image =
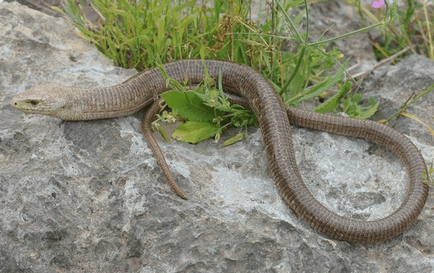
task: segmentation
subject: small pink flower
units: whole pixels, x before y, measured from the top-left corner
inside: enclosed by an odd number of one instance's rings
[[[372,3],[372,7],[375,8],[380,8],[385,7],[384,0],[378,0],[380,1],[375,1]]]

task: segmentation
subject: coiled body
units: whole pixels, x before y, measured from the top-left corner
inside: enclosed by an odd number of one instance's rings
[[[362,243],[379,242],[401,233],[414,223],[424,206],[428,193],[428,187],[422,174],[426,171],[426,165],[418,149],[403,135],[388,127],[375,122],[313,113],[284,106],[281,100],[268,81],[253,69],[245,66],[229,62],[210,60],[203,62],[199,59],[173,62],[163,66],[170,77],[182,83],[195,84],[202,82],[205,77],[204,64],[210,77],[216,79],[221,72],[223,84],[236,92],[246,100],[257,116],[264,140],[270,171],[281,196],[292,210],[307,221],[313,228],[336,239]],[[314,198],[304,183],[297,166],[291,137],[290,122],[295,125],[338,134],[359,137],[371,140],[393,151],[402,161],[406,167],[409,175],[409,185],[406,197],[401,206],[391,215],[385,218],[373,221],[363,221],[344,218],[330,211]],[[38,87],[28,90],[14,99],[11,104],[22,111],[38,114],[37,110],[24,109],[23,100],[42,109],[39,113],[69,120],[80,120],[106,118],[131,114],[156,100],[159,94],[167,90],[166,82],[158,69],[151,69],[136,76],[122,84],[110,87],[85,89],[46,84],[42,89],[54,89],[49,91],[62,101],[60,109],[47,110],[43,105],[41,96],[31,96],[38,92]]]

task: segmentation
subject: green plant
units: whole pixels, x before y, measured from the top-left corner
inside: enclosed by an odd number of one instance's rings
[[[414,0],[406,0],[399,9],[396,3],[391,4],[396,6],[394,9],[394,19],[393,23],[378,27],[382,37],[382,41],[372,41],[374,46],[374,52],[378,59],[384,59],[406,48],[412,48],[412,52],[416,52],[427,55],[429,58],[434,59],[434,42],[432,38],[432,33],[434,21],[434,15],[433,8],[429,9],[424,0],[420,4],[416,4]],[[366,8],[360,5],[360,0],[346,0],[347,3],[355,6],[363,18],[369,23],[375,23],[380,21],[384,13],[382,9],[376,9]]]
[[[426,171],[428,172],[424,172],[423,175],[424,179],[425,179],[427,184],[429,185],[433,185],[434,183],[433,184],[434,178],[434,173],[433,164],[432,162],[428,170]]]
[[[361,106],[359,103],[363,101],[364,98],[362,94],[356,93],[355,94],[351,94],[342,100],[342,106],[345,113],[350,116],[357,118],[363,119],[367,119],[371,117],[377,110],[379,105],[379,102],[377,102],[371,98],[368,101],[369,105],[367,106]]]
[[[178,140],[194,144],[214,136],[216,141],[218,141],[223,130],[230,126],[240,127],[257,126],[257,120],[252,111],[244,109],[242,106],[235,104],[230,104],[223,90],[221,74],[216,88],[212,79],[208,78],[203,85],[195,87],[192,91],[188,92],[187,88],[169,78],[163,70],[162,74],[166,76],[166,80],[173,90],[162,93],[161,96],[167,104],[173,110],[172,114],[166,114],[166,116],[180,116],[188,120],[179,126],[173,133],[172,137]],[[231,139],[230,141],[225,144],[231,143]],[[236,137],[239,139],[240,135]]]
[[[344,55],[336,49],[325,51],[326,43],[391,22],[392,8],[386,8],[384,20],[367,27],[329,39],[308,43],[309,29],[309,20],[308,4],[306,0],[275,0],[270,4],[271,12],[261,18],[263,6],[260,7],[258,20],[253,22],[250,18],[251,1],[233,0],[203,1],[201,6],[192,1],[150,0],[138,2],[134,0],[91,0],[92,7],[101,15],[103,22],[99,27],[86,20],[82,0],[68,0],[62,13],[70,19],[79,30],[78,34],[88,40],[118,65],[129,68],[133,67],[141,70],[153,67],[157,64],[180,59],[193,58],[230,60],[254,67],[267,77],[282,97],[285,104],[296,105],[305,100],[311,99],[333,88],[341,91],[315,109],[319,111],[336,111],[339,107],[339,101],[344,97],[347,84],[343,79],[345,64],[339,64]],[[230,125],[252,125],[253,115],[243,112],[235,106],[212,104],[211,100],[226,103],[220,89],[211,89],[206,86],[203,92],[197,90],[190,95],[181,96],[195,96],[195,103],[207,105],[214,113],[213,119],[219,122],[218,127],[213,129],[204,123],[200,124],[219,135],[222,129]],[[305,33],[301,33],[298,27],[305,18],[306,27]],[[331,69],[337,64],[341,67],[336,73],[330,74]],[[290,50],[282,51],[283,43],[290,43]],[[219,121],[223,116],[231,117],[234,121]],[[230,114],[223,114],[223,110],[228,110]],[[175,107],[181,115],[186,114]],[[186,131],[198,129],[190,127]],[[213,94],[219,94],[217,99]]]

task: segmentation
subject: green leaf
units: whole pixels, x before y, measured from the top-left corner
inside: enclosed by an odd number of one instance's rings
[[[187,121],[179,126],[172,134],[172,138],[173,138],[179,141],[187,142],[195,144],[211,137],[220,131],[220,127],[213,123],[204,121]]]
[[[361,111],[358,116],[355,117],[357,118],[363,119],[367,119],[369,118],[373,115],[374,115],[378,108],[379,104],[379,102],[376,102],[375,104],[368,107],[367,107],[365,111]]]
[[[170,108],[178,110],[179,115],[189,120],[196,121],[211,121],[215,117],[213,108],[203,104],[202,99],[193,92],[186,92],[186,93],[174,91],[169,91],[161,94],[161,96],[165,101]]]
[[[235,136],[230,138],[223,143],[223,147],[224,145],[225,147],[236,143],[242,140],[243,140],[246,135],[246,133],[240,133],[236,135]]]
[[[341,80],[343,76],[344,70],[345,69],[341,68],[335,73],[332,78],[327,78],[327,79],[311,88],[309,88],[305,90],[300,94],[292,98],[285,102],[287,104],[296,104],[302,101],[310,99],[317,96],[322,93],[327,91],[332,87],[340,80]],[[348,59],[343,65],[343,67],[346,67],[348,63]],[[317,108],[322,108],[323,106],[321,105]],[[323,113],[325,112],[321,112],[319,113]],[[323,104],[326,103],[325,101]],[[335,109],[330,109],[333,110]]]
[[[325,113],[336,109],[340,100],[348,93],[351,88],[351,82],[347,81],[342,87],[340,91],[327,100],[323,103],[314,109],[313,111],[319,113]]]
[[[157,50],[161,52],[163,52],[163,48],[164,49],[162,45],[165,37],[165,25],[166,21],[164,16],[162,17],[157,30],[157,41],[156,46],[157,44]]]
[[[356,93],[354,94],[348,95],[347,98],[346,98],[342,100],[342,104],[344,109],[344,112],[349,116],[355,118],[363,119],[367,119],[371,117],[377,110],[380,102],[376,102],[372,97],[368,100],[370,105],[366,107],[362,107],[362,106],[357,104],[362,102],[364,98],[362,94]]]
[[[169,142],[170,140],[166,131],[164,127],[158,123],[156,122],[152,123],[153,127],[157,129],[161,136],[164,140],[165,142]]]

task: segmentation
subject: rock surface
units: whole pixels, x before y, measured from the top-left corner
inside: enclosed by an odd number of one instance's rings
[[[249,139],[225,149],[209,141],[194,145],[179,143],[160,143],[175,177],[192,200],[183,201],[170,190],[140,132],[140,122],[143,112],[120,118],[83,122],[66,122],[53,118],[24,114],[8,106],[12,97],[37,83],[54,82],[85,87],[111,85],[122,82],[136,71],[116,68],[88,43],[73,34],[74,28],[62,19],[48,16],[16,4],[1,3],[0,11],[0,272],[430,272],[434,271],[434,222],[432,193],[417,222],[403,234],[384,242],[370,245],[355,244],[334,240],[316,232],[286,206],[280,197],[269,174],[260,130],[249,128]],[[293,127],[296,156],[305,181],[315,196],[330,209],[341,215],[366,220],[377,219],[389,214],[398,207],[404,196],[408,180],[402,165],[394,155],[384,149],[364,140],[339,136]],[[395,66],[388,66],[375,71],[365,82],[365,93],[378,95],[378,99],[394,101],[393,108],[403,103],[408,95],[434,82],[434,63],[420,56],[412,56]],[[424,134],[424,128],[414,121],[400,118],[397,128],[408,135],[421,150],[427,162],[431,162],[434,152],[431,139]],[[433,95],[429,94],[409,110],[433,127]]]

